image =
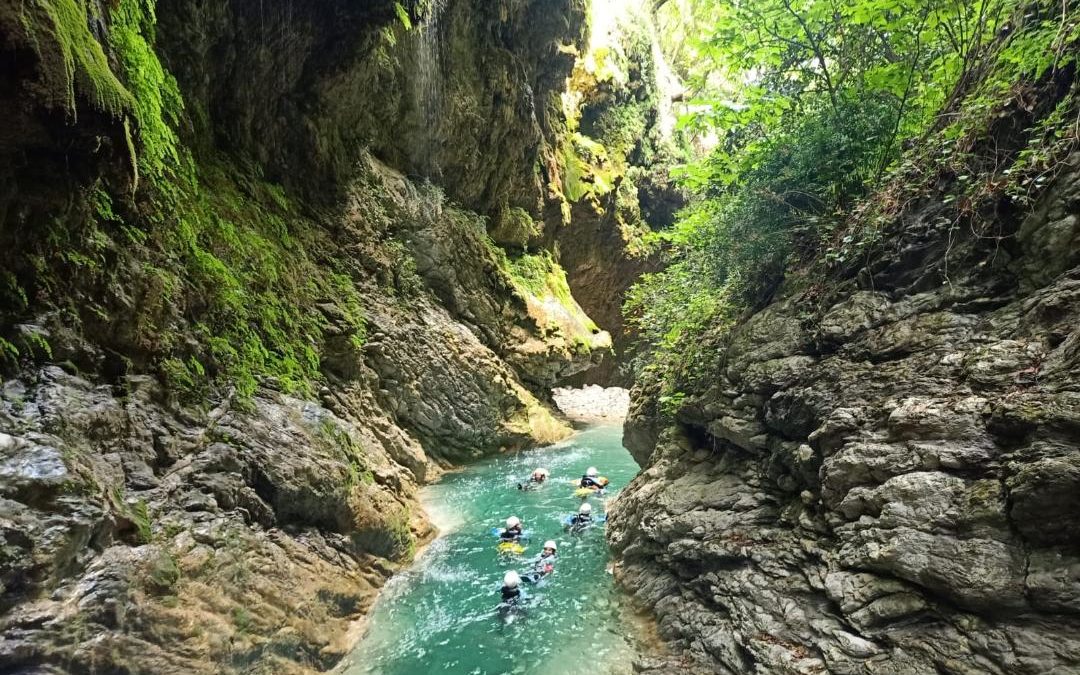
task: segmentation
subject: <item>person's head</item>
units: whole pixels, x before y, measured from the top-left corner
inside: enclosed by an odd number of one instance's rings
[[[547,554],[555,554],[557,551],[557,543],[553,540],[549,540],[544,543],[543,552]]]
[[[549,473],[546,468],[536,468],[533,473],[533,477],[539,480],[543,480],[547,478]]]
[[[518,527],[522,524],[519,518],[515,516],[510,516],[506,521],[506,528],[513,528]]]
[[[597,476],[598,475],[598,471],[596,467],[589,467],[586,472],[586,476],[593,478]]]
[[[517,588],[520,584],[521,580],[517,572],[510,570],[505,573],[503,581],[504,585],[509,588]]]
[[[592,506],[586,502],[581,505],[579,509],[579,514],[584,515],[591,515]]]

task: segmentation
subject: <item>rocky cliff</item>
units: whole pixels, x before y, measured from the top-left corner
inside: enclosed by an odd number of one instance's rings
[[[583,1],[533,2],[198,3],[185,0],[44,0],[0,5],[0,243],[0,350],[4,357],[0,407],[0,670],[7,672],[306,672],[329,668],[343,655],[377,589],[433,532],[414,500],[416,488],[448,466],[485,454],[558,439],[570,432],[544,402],[552,384],[594,364],[610,343],[575,303],[551,254],[521,245],[540,231],[563,133],[558,99],[585,35]]]
[[[675,132],[671,98],[679,93],[676,79],[666,66],[649,9],[641,2],[623,1],[605,7],[595,18],[588,49],[576,62],[563,103],[570,132],[562,146],[564,170],[562,227],[547,228],[575,297],[591,317],[612,334],[614,355],[570,380],[577,384],[599,384],[628,387],[633,379],[628,366],[633,361],[635,337],[622,312],[627,290],[644,274],[658,270],[662,260],[657,243],[649,241],[649,234],[672,227],[676,212],[686,203],[686,196],[669,176],[669,168],[686,155]],[[559,222],[554,213],[547,220]]]
[[[621,495],[610,516],[608,538],[620,558],[617,579],[659,618],[661,635],[675,650],[671,661],[648,664],[658,672],[688,669],[714,673],[1080,673],[1080,553],[1076,531],[1080,514],[1080,156],[1073,154],[1029,210],[997,198],[984,213],[989,230],[974,226],[946,195],[962,176],[936,174],[930,191],[903,188],[902,210],[883,231],[880,245],[846,271],[788,291],[730,331],[715,331],[706,342],[716,361],[684,389],[685,399],[660,399],[657,389],[645,383],[636,388],[625,440],[645,470]],[[984,146],[1011,153],[1042,107],[1003,110]]]

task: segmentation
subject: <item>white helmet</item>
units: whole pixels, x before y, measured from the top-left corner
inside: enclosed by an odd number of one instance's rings
[[[586,472],[586,475],[590,477],[594,477],[598,475],[598,470],[594,467],[589,467]]]
[[[516,588],[520,583],[521,579],[517,572],[510,570],[505,573],[503,580],[504,585],[510,588]]]
[[[506,527],[510,528],[518,526],[522,523],[519,518],[515,516],[510,516],[506,521]]]
[[[557,550],[557,543],[553,540],[549,540],[544,543],[543,549],[548,549]]]
[[[592,508],[590,504],[587,502],[581,505],[579,509],[579,514],[587,515],[591,513]]]

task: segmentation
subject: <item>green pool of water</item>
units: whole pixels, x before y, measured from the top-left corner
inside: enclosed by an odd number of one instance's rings
[[[372,613],[368,633],[347,660],[344,673],[389,675],[542,673],[603,675],[629,672],[634,650],[627,614],[608,570],[609,555],[600,525],[576,537],[563,532],[562,519],[580,506],[571,483],[593,465],[612,482],[604,498],[591,497],[595,515],[603,511],[603,500],[612,498],[639,470],[621,443],[621,427],[591,427],[560,445],[486,460],[445,478],[422,492],[423,503],[442,533],[411,569],[391,580]],[[538,586],[524,586],[530,597],[525,614],[506,624],[496,613],[502,577],[507,569],[523,570],[547,538],[559,543],[559,560],[554,574]],[[518,562],[499,560],[491,530],[511,515],[519,516],[532,535],[527,551]],[[539,465],[552,471],[548,483],[537,491],[521,492],[515,486]]]

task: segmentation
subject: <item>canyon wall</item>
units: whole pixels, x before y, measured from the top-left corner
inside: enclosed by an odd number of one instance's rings
[[[611,342],[579,308],[556,261],[539,244],[559,169],[560,95],[586,37],[584,0],[283,3],[45,0],[0,6],[0,244],[0,353],[0,670],[7,672],[303,673],[331,668],[347,650],[378,589],[434,533],[415,500],[417,487],[449,467],[489,453],[562,439],[571,431],[546,404],[550,386],[596,364]]]
[[[635,389],[624,441],[645,469],[620,496],[609,517],[608,538],[619,559],[616,577],[659,621],[660,635],[672,648],[671,656],[644,663],[645,672],[772,673],[992,673],[1002,675],[1080,672],[1080,553],[1077,536],[1080,500],[1080,155],[1067,156],[1030,208],[1014,208],[1004,197],[980,213],[983,230],[946,195],[967,176],[935,175],[926,188],[915,182],[899,187],[901,212],[884,227],[877,244],[842,270],[790,285],[763,309],[704,338],[712,362],[674,397],[662,398],[658,382],[642,381]],[[980,147],[1012,152],[1035,116],[1053,108],[1056,83],[1039,90],[1036,107],[1005,109]]]

